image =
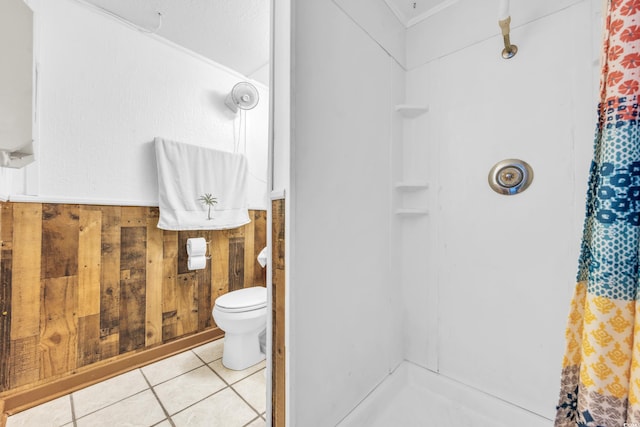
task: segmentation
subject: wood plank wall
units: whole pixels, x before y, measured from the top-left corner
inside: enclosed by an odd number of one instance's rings
[[[251,223],[239,228],[221,231],[165,231],[157,228],[159,208],[3,202],[0,208],[0,394],[43,384],[54,379],[72,375],[75,369],[154,347],[181,337],[215,327],[211,314],[214,299],[231,290],[257,285],[266,286],[266,273],[255,260],[266,243],[266,211],[250,211]],[[186,240],[191,237],[203,237],[210,242],[211,259],[204,270],[191,271],[187,270]]]
[[[272,200],[272,332],[272,364],[273,368],[272,381],[272,426],[277,427],[282,427],[286,425],[285,416],[285,366],[286,362],[285,355],[285,199]]]

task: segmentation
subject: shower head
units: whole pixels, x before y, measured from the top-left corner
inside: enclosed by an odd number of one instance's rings
[[[511,44],[510,39],[510,28],[511,18],[509,8],[509,0],[500,0],[498,12],[498,23],[501,29],[504,43],[504,48],[502,52],[502,57],[505,59],[509,59],[513,57],[518,52],[517,46]]]
[[[502,51],[502,57],[505,59],[509,59],[516,55],[518,49],[516,45],[511,44],[510,39],[510,26],[511,18],[509,15],[506,19],[497,21],[499,25],[502,30],[502,34],[505,48]]]

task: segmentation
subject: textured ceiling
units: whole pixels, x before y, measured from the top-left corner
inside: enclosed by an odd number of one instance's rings
[[[115,14],[139,26],[149,29],[157,28],[159,21],[158,11],[162,14],[162,26],[155,34],[213,60],[246,76],[268,83],[265,72],[269,62],[269,1],[265,0],[85,0],[85,1]]]

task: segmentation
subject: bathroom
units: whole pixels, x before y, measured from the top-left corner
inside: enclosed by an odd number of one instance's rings
[[[154,33],[161,19],[165,31],[171,31],[177,14],[188,10],[163,7],[164,17],[155,14],[158,3],[140,3],[138,13],[146,20],[123,20],[99,8],[102,2],[60,1],[28,1],[21,10],[33,9],[33,48],[35,60],[34,144],[35,160],[20,168],[0,168],[2,272],[2,412],[13,413],[47,398],[56,397],[132,369],[131,389],[143,397],[149,394],[138,368],[181,352],[174,364],[186,360],[190,369],[198,368],[213,386],[205,396],[247,389],[252,380],[228,372],[205,343],[223,336],[212,315],[213,301],[233,290],[266,285],[267,272],[256,259],[267,243],[267,190],[269,108],[268,65],[269,5],[253,1],[255,18],[244,22],[260,55],[214,60]],[[170,231],[159,229],[159,185],[154,137],[200,145],[222,151],[246,153],[248,168],[246,183],[249,224],[223,230]],[[234,112],[224,103],[234,85],[249,80],[258,92],[260,101],[252,110]],[[244,417],[264,424],[266,393],[265,361],[257,365],[263,402],[249,400],[253,390],[245,390]],[[207,240],[205,268],[191,270],[185,247],[191,237]],[[82,417],[100,407],[85,409],[75,405],[74,426],[93,422]],[[250,16],[247,11],[222,9],[217,11],[221,22],[234,14]],[[239,37],[232,43],[219,39],[239,51],[245,50]],[[162,381],[166,390],[170,386],[165,372]],[[222,65],[223,60],[244,72]],[[54,423],[53,409],[47,421]],[[226,31],[220,22],[216,30]]]
[[[272,1],[272,53],[269,100],[257,108],[270,108],[272,118],[259,125],[248,112],[247,131],[270,135],[271,148],[257,164],[269,167],[269,184],[257,198],[268,209],[265,199],[285,197],[286,295],[283,320],[276,329],[284,335],[285,381],[279,425],[306,426],[356,425],[367,416],[385,417],[384,405],[367,405],[391,374],[405,369],[424,371],[466,399],[447,403],[442,413],[429,413],[426,402],[408,400],[398,413],[416,412],[425,425],[454,426],[475,416],[490,420],[489,425],[550,426],[557,402],[567,314],[575,280],[597,103],[602,3],[595,0],[511,1],[511,41],[519,48],[515,58],[502,59],[503,42],[497,22],[498,1],[409,2],[428,11],[419,22],[402,23],[387,2],[350,0],[290,2]],[[42,117],[53,129],[40,129],[36,176],[2,168],[0,192],[4,199],[27,201],[32,194],[53,195],[73,203],[115,200],[121,205],[154,206],[154,183],[122,173],[135,170],[135,176],[154,177],[153,153],[149,144],[132,145],[126,141],[148,141],[158,135],[204,143],[210,134],[233,134],[232,120],[223,128],[210,116],[216,96],[196,98],[207,108],[192,105],[194,96],[157,102],[139,79],[163,79],[159,74],[105,71],[104,81],[79,78],[93,62],[87,58],[74,66],[77,76],[43,68],[41,91],[50,90],[51,109],[41,105]],[[533,166],[534,180],[524,193],[506,197],[490,190],[486,177],[493,164],[508,158],[519,158]],[[122,126],[118,118],[100,114],[92,118],[90,106],[102,104],[113,111],[135,117],[139,107],[159,109],[180,101],[185,134],[176,133],[173,120],[153,119],[146,129]],[[127,91],[139,91],[144,104],[119,112],[106,77],[126,73],[127,79],[119,79]],[[55,103],[75,87],[80,97],[69,104],[75,115]],[[415,117],[403,117],[397,105],[418,105],[428,110]],[[100,66],[115,67],[121,58],[104,58],[97,47],[86,54],[100,59]],[[58,143],[44,144],[47,132],[59,132]],[[69,61],[44,45],[38,51]],[[185,69],[166,64],[166,70],[181,76]],[[90,23],[69,17],[70,22],[91,28]],[[416,184],[413,191],[403,191],[401,183]]]

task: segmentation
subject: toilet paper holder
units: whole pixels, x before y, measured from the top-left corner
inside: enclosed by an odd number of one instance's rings
[[[207,259],[211,259],[211,252],[210,247],[211,241],[203,238],[188,238],[187,240],[186,247],[187,257],[199,256],[203,256]]]

